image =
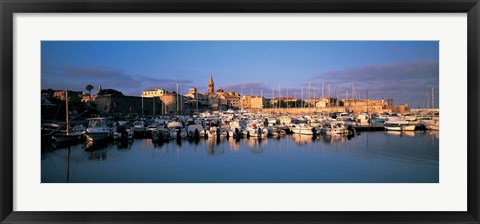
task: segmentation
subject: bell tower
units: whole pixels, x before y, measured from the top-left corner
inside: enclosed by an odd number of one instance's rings
[[[210,94],[214,94],[214,83],[213,78],[211,73],[210,78],[208,84],[208,93]]]

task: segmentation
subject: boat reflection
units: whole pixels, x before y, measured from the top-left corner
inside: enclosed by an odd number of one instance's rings
[[[45,147],[50,149],[53,150],[58,149],[62,149],[74,146],[80,144],[77,142],[70,142],[66,141],[68,142],[55,142],[51,143],[50,147]],[[43,150],[43,147],[42,148]]]
[[[400,131],[388,131],[388,130],[384,132],[389,135],[401,136],[402,134],[402,132]]]
[[[404,137],[414,137],[416,136],[416,132],[414,131],[386,131],[384,132],[388,135]]]
[[[102,161],[107,159],[107,150],[105,149],[101,149],[103,150],[88,151],[86,152],[88,160]]]
[[[207,145],[207,154],[211,156],[218,155],[223,155],[225,152],[223,145],[221,143],[221,139],[213,138],[209,138],[205,140]]]
[[[403,136],[410,137],[415,137],[416,135],[417,134],[413,131],[403,131],[402,134]]]
[[[116,142],[117,148],[119,150],[127,150],[131,149],[132,143],[133,145],[133,140],[127,140],[123,141],[120,141]]]
[[[313,142],[314,138],[312,135],[293,134],[292,133],[291,137],[294,142],[300,145],[303,145],[308,144]]]
[[[320,135],[318,136],[317,137],[317,141],[320,141],[327,145],[335,145],[337,146],[348,141],[353,138],[353,136],[339,135]]]
[[[268,142],[268,138],[250,138],[245,140],[245,143],[249,151],[256,153],[262,153],[264,150],[264,144],[265,146]]]
[[[435,138],[435,139],[439,139],[439,131],[434,131],[433,130],[425,132],[428,134],[426,135],[429,135]]]
[[[109,145],[107,141],[102,141],[90,142],[86,141],[84,145],[84,150],[87,151],[93,151],[105,149]]]
[[[236,152],[240,150],[240,139],[238,138],[232,138],[228,140],[229,142],[230,150]]]

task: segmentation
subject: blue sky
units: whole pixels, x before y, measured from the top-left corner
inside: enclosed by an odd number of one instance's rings
[[[160,88],[170,91],[175,90],[177,83],[184,93],[191,87],[198,87],[200,92],[206,92],[209,75],[213,74],[216,89],[221,87],[225,90],[235,90],[247,95],[251,94],[272,97],[272,88],[276,97],[280,84],[281,96],[286,96],[286,88],[289,96],[301,97],[302,87],[305,98],[310,82],[310,95],[321,96],[321,86],[323,81],[324,95],[328,95],[328,83],[330,83],[330,92],[333,97],[336,89],[339,97],[344,98],[347,91],[350,99],[352,92],[352,83],[354,83],[357,95],[364,99],[367,89],[369,98],[394,98],[394,104],[408,103],[413,107],[423,107],[426,95],[433,88],[437,97],[439,84],[439,46],[437,41],[42,41],[41,62],[41,89],[68,89],[85,91],[85,85],[92,84],[96,88],[100,83],[103,88],[117,89],[127,95],[140,95],[142,90]]]

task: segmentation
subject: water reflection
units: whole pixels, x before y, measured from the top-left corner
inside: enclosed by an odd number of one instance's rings
[[[52,145],[42,147],[42,183],[65,182],[85,183],[94,182],[182,182],[256,183],[265,181],[270,183],[285,182],[303,183],[308,182],[322,183],[353,182],[363,183],[368,182],[438,182],[438,132],[385,132],[367,132],[352,137],[329,135],[312,136],[304,135],[289,135],[283,138],[208,139],[161,142],[155,142],[150,139],[137,139],[133,141],[115,142],[96,142],[70,146]],[[311,172],[315,170],[328,170],[328,172]]]
[[[209,138],[206,140],[207,144],[207,154],[211,156],[218,155],[222,155],[225,153],[224,146],[220,143],[224,142],[221,139],[217,138]]]
[[[231,151],[238,152],[240,149],[241,144],[240,143],[240,138],[232,138],[228,140],[229,142],[230,149]]]
[[[266,144],[268,144],[268,139],[266,138],[250,138],[245,141],[245,142],[250,152],[259,154],[263,152]]]
[[[106,141],[98,141],[94,142],[85,142],[84,145],[84,150],[87,151],[91,151],[102,150],[109,146],[109,143]]]
[[[120,150],[130,150],[134,140],[126,140],[122,141],[119,141],[115,143],[117,145],[117,149]]]
[[[302,145],[312,143],[312,142],[315,138],[311,135],[292,134],[291,137],[294,142],[300,145]]]

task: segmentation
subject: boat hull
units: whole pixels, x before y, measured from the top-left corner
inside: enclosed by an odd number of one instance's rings
[[[87,133],[87,140],[90,141],[104,141],[108,140],[109,134],[109,132],[95,132],[91,133]]]
[[[401,130],[404,131],[415,131],[415,129],[416,125],[405,125],[401,127]]]
[[[397,126],[389,127],[390,126],[385,126],[385,130],[390,131],[401,131],[402,130],[401,127]]]
[[[55,134],[52,136],[52,140],[56,143],[72,143],[77,141],[80,140],[81,136],[79,135],[73,135],[59,134]]]
[[[292,130],[291,130],[294,134],[309,135],[313,135],[313,133],[312,129],[304,128],[292,128]]]

